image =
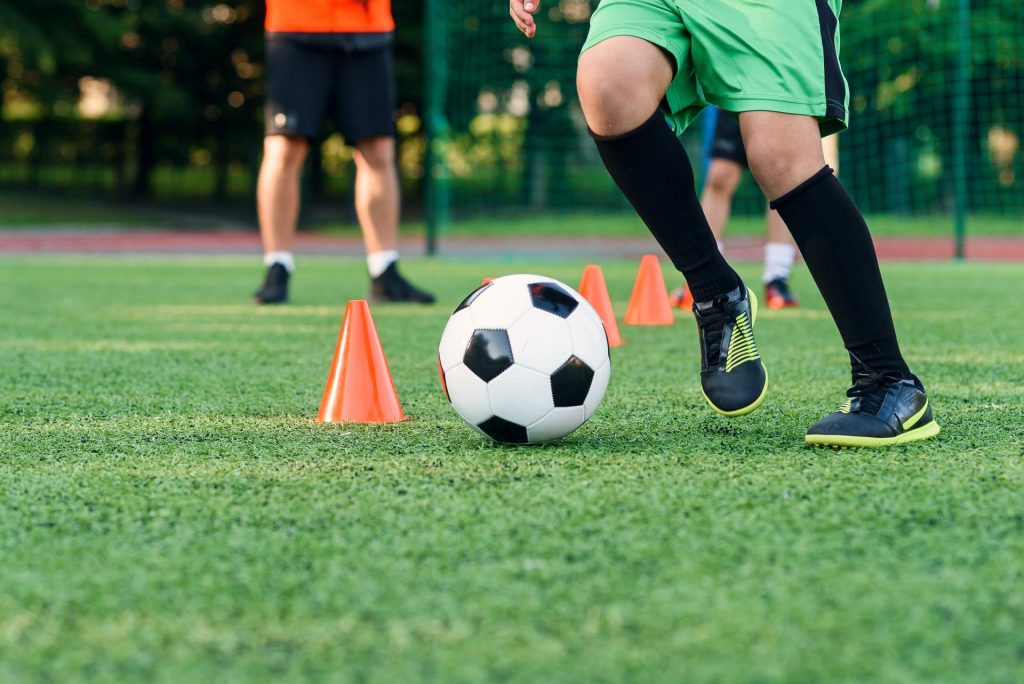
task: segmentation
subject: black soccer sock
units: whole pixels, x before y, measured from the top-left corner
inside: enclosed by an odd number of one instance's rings
[[[722,257],[696,194],[693,172],[688,157],[661,112],[657,110],[651,118],[634,130],[618,136],[600,136],[591,132],[607,170],[676,267],[684,275],[696,301],[703,302],[734,290],[741,282],[737,274]]]
[[[910,372],[899,349],[889,304],[869,231],[861,213],[830,167],[826,166],[791,192],[769,203],[771,208],[777,210],[792,234],[838,328],[851,359],[855,375],[861,363],[877,373],[892,373],[909,378]]]

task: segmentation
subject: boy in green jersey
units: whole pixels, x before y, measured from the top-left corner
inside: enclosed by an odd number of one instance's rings
[[[676,137],[709,102],[738,115],[751,173],[790,230],[835,321],[851,359],[853,383],[841,408],[807,429],[806,442],[834,446],[882,446],[929,438],[939,433],[922,383],[909,369],[901,354],[872,241],[863,217],[823,158],[820,137],[846,128],[849,91],[838,60],[840,0],[603,0],[591,19],[590,32],[578,64],[577,86],[583,111],[605,167],[691,287],[702,355],[701,390],[714,410],[728,416],[741,416],[759,407],[767,392],[767,375],[752,333],[757,311],[756,299],[721,255],[696,196],[692,168]],[[510,0],[510,16],[528,38],[535,36],[540,0]]]

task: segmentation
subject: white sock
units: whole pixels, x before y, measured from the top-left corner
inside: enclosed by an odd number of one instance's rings
[[[766,283],[779,278],[785,279],[789,277],[795,259],[796,247],[787,243],[769,243],[765,244],[764,253],[764,270],[763,281]]]
[[[367,267],[371,278],[377,278],[392,264],[398,260],[399,254],[397,250],[380,250],[382,251],[371,252],[367,254]]]
[[[295,268],[294,254],[289,251],[273,251],[264,254],[264,265],[269,267],[276,263],[281,264],[291,274]]]
[[[719,252],[724,255],[724,244],[722,240],[716,240],[717,247]]]

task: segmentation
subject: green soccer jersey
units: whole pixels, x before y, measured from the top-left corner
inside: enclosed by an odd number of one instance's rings
[[[839,63],[839,16],[842,0],[602,0],[593,17],[584,50],[612,36],[638,37],[662,48],[675,59],[675,76],[666,94],[666,113],[677,132],[681,132],[709,102],[731,112],[762,110],[814,116],[819,120],[823,136],[845,129],[848,117],[848,88]]]

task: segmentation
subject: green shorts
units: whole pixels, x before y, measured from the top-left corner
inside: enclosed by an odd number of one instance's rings
[[[709,102],[731,112],[768,111],[815,116],[819,121],[823,136],[846,128],[848,113],[848,88],[839,63],[839,37],[838,18],[842,0],[602,0],[593,15],[584,50],[612,36],[638,37],[662,48],[675,59],[675,76],[665,96],[666,113],[677,133],[682,131]]]

